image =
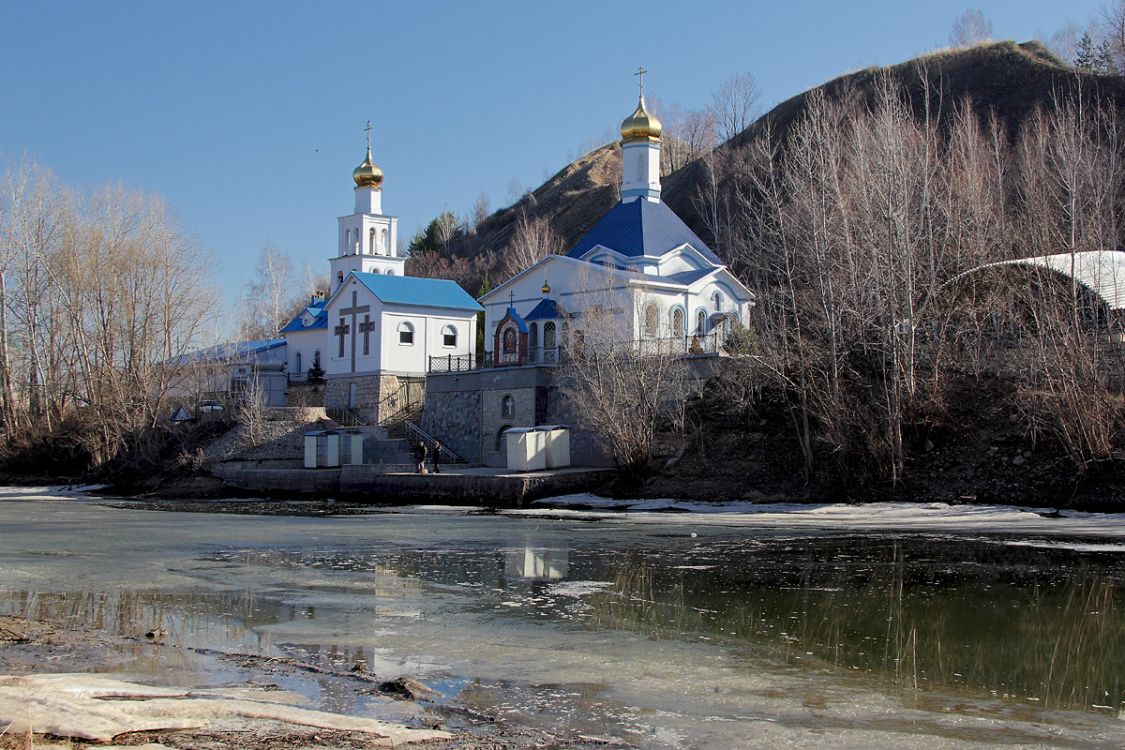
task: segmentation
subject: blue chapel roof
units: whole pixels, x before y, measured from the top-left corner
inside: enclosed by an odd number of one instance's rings
[[[404,276],[395,276],[353,271],[353,276],[378,298],[385,303],[472,311],[476,312],[484,309],[459,285],[451,280]]]
[[[713,273],[717,269],[713,268],[707,268],[681,272],[670,275],[664,278],[669,281],[687,286]]]
[[[538,303],[523,319],[526,321],[543,320],[549,320],[569,318],[574,317],[564,309],[553,299],[545,298]]]
[[[279,330],[279,334],[321,329],[327,329],[326,304],[327,300],[322,298],[314,301],[295,316],[292,320]],[[302,322],[306,314],[313,318],[313,322],[307,326]]]
[[[693,231],[664,203],[638,199],[630,202],[620,202],[601,218],[598,222],[568,253],[569,257],[580,258],[596,246],[601,245],[627,257],[651,256],[658,257],[683,244],[689,244],[709,261],[717,265],[724,264]]]

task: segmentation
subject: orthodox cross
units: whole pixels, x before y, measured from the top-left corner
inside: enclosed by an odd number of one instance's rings
[[[363,333],[363,352],[365,356],[369,354],[370,349],[369,344],[369,339],[370,333],[374,332],[376,328],[376,323],[370,319],[370,315],[364,315],[364,321],[358,326],[358,332]]]
[[[372,125],[369,119],[366,124],[365,130],[366,134],[367,148],[370,152],[371,144],[371,137]]]
[[[510,292],[510,308],[514,309],[514,290]]]
[[[643,98],[643,77],[648,71],[642,66],[640,66],[637,71],[634,75],[639,77],[639,93]]]
[[[338,349],[338,355],[341,359],[344,355],[344,342],[346,334],[348,333],[350,329],[344,318],[340,318],[340,324],[334,328],[334,335],[339,336]]]
[[[342,324],[337,330],[337,334],[341,337],[341,345],[345,334],[350,330],[356,330],[357,314],[369,312],[370,308],[368,305],[360,306],[357,305],[357,292],[352,290],[352,303],[350,308],[343,308],[339,311],[342,316],[347,315],[351,315],[352,319],[350,329],[346,324]],[[351,336],[351,371],[353,374],[356,370],[356,335]]]

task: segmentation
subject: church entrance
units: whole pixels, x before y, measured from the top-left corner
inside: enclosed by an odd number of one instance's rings
[[[350,410],[354,410],[357,405],[357,387],[355,383],[350,383],[348,388],[347,407]]]

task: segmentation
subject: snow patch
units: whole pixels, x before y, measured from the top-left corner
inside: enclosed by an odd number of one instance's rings
[[[547,588],[547,592],[552,595],[578,598],[599,593],[612,586],[612,583],[599,581],[566,581],[551,585]]]

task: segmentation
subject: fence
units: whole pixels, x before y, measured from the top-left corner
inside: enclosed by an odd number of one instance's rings
[[[609,343],[604,348],[606,353],[622,354],[629,353],[635,356],[683,356],[719,354],[726,337],[722,331],[714,331],[710,334],[663,338],[647,338],[625,343]],[[465,372],[496,367],[491,357],[478,358],[475,354],[429,356],[428,373],[446,373]],[[525,364],[553,366],[566,363],[568,357],[602,353],[597,344],[588,342],[581,351],[572,352],[565,347],[529,347]]]

